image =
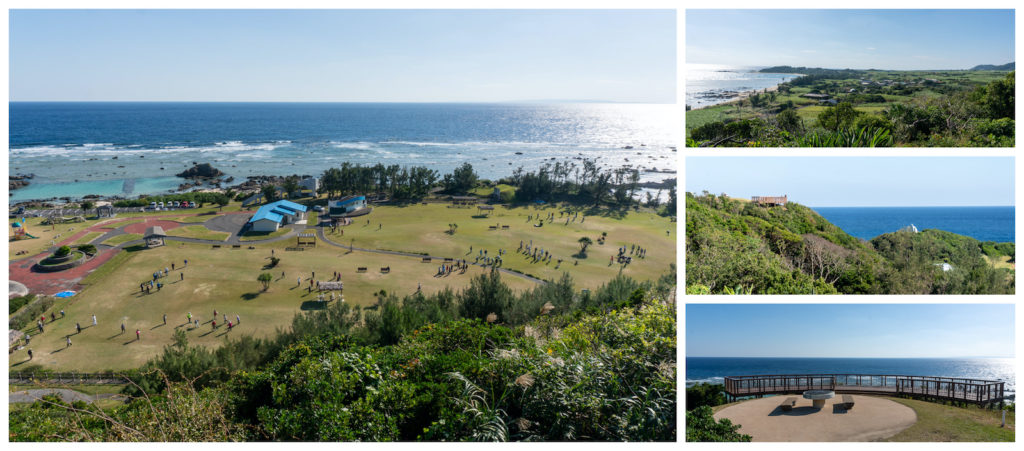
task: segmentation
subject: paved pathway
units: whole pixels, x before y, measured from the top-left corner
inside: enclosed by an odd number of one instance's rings
[[[841,395],[827,401],[823,409],[816,409],[811,406],[812,402],[797,395],[774,396],[744,401],[725,408],[714,414],[715,419],[729,418],[733,424],[740,424],[739,433],[751,435],[754,442],[823,442],[846,441],[875,441],[892,436],[917,422],[916,412],[909,407],[881,397],[853,395],[854,408],[847,410],[835,405],[837,401],[842,402]],[[783,411],[778,405],[788,396],[797,397],[797,404],[789,411]]]

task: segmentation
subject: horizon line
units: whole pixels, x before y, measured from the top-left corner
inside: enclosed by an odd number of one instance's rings
[[[308,100],[176,100],[9,100],[9,103],[360,103],[364,104],[375,103],[410,104],[512,104],[519,103],[542,104],[632,104],[655,105],[675,105],[677,102],[653,102],[625,101],[572,99],[562,100],[527,99],[523,100],[477,101],[355,101],[333,100],[314,101]]]
[[[752,359],[757,358],[780,359],[1015,359],[1015,356],[943,356],[911,357],[858,357],[836,356],[828,357],[816,356],[812,357],[776,356],[684,356],[687,358],[748,358]]]

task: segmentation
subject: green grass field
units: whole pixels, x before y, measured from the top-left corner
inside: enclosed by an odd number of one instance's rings
[[[912,408],[917,413],[917,423],[885,441],[905,442],[1013,442],[1015,438],[1015,415],[1013,411],[1007,412],[1007,428],[1001,428],[1001,412],[997,410],[988,410],[975,407],[963,408],[943,405],[920,400],[892,398],[892,400]]]
[[[50,326],[40,335],[33,334],[32,347],[36,354],[32,363],[59,370],[95,371],[136,367],[158,353],[171,341],[174,329],[180,325],[188,331],[190,341],[214,347],[228,338],[224,327],[212,333],[210,321],[213,309],[228,314],[232,322],[236,313],[242,317],[241,326],[232,331],[232,335],[272,336],[277,328],[288,326],[295,312],[318,307],[315,293],[307,293],[305,289],[314,270],[320,280],[330,279],[333,271],[341,271],[345,285],[345,302],[363,306],[372,305],[377,301],[372,294],[382,289],[401,295],[414,293],[419,282],[425,292],[434,292],[447,286],[458,289],[467,284],[471,277],[485,270],[475,267],[463,274],[454,274],[444,278],[435,278],[436,265],[424,263],[415,258],[354,252],[323,245],[301,252],[285,252],[284,248],[293,244],[286,240],[272,247],[282,263],[271,269],[263,269],[269,261],[271,246],[258,246],[256,250],[223,248],[215,249],[208,245],[176,243],[156,248],[121,252],[126,256],[112,262],[113,269],[90,284],[76,296],[58,302],[52,310],[65,309],[67,317]],[[146,296],[139,293],[139,284],[150,279],[153,272],[169,266],[174,261],[177,269],[161,280],[165,287]],[[531,288],[533,283],[518,277],[509,276],[502,278],[516,290]],[[256,277],[263,272],[273,273],[274,279],[268,292],[262,292]],[[192,330],[182,325],[189,311],[202,322],[200,329]],[[86,327],[81,334],[72,336],[73,346],[65,350],[64,335],[75,332],[75,321]],[[11,355],[11,368],[15,369],[26,360],[25,351]],[[142,340],[135,343],[134,331],[137,327],[142,333]],[[98,316],[99,326],[90,327],[92,314]],[[129,332],[120,336],[120,325],[123,320]],[[381,266],[391,266],[390,274],[380,273]],[[168,326],[161,325],[163,313],[168,313]],[[303,278],[301,288],[295,283],[298,276]],[[190,261],[187,268],[180,268],[186,258]],[[369,268],[366,272],[356,272],[360,266]]]
[[[143,235],[139,234],[125,233],[124,234],[118,235],[108,239],[102,243],[107,245],[114,246],[123,243],[135,240],[142,239]]]
[[[73,242],[70,246],[74,246],[87,244],[104,234],[101,232],[89,232]]]
[[[60,242],[87,228],[97,224],[99,220],[88,220],[84,222],[43,226],[41,223],[44,218],[26,218],[27,227],[27,233],[37,237],[36,239],[26,239],[9,242],[9,259],[13,260],[33,256],[51,247],[51,241]],[[10,225],[16,222],[20,222],[22,218],[13,218],[9,221],[9,236],[13,236],[13,229]],[[17,255],[20,251],[26,251],[28,254]]]
[[[434,278],[441,261],[423,263],[421,258],[349,250],[323,243],[300,252],[284,251],[296,245],[294,238],[276,242],[236,248],[174,242],[149,250],[140,245],[124,250],[80,281],[85,288],[74,297],[58,301],[52,310],[64,309],[68,315],[39,335],[33,334],[34,365],[57,370],[93,371],[134,368],[160,352],[171,340],[175,327],[184,327],[192,342],[214,347],[229,337],[224,328],[212,332],[209,322],[214,308],[233,319],[239,313],[243,323],[229,335],[272,336],[278,328],[288,327],[295,313],[320,307],[305,289],[314,270],[318,280],[329,280],[333,271],[341,272],[346,303],[362,306],[374,306],[379,289],[402,296],[414,293],[419,285],[428,293],[448,287],[458,290],[467,285],[473,276],[487,271],[474,265],[466,273]],[[377,206],[372,213],[328,236],[337,243],[364,248],[395,250],[471,260],[483,248],[492,256],[501,248],[507,251],[503,267],[545,279],[555,279],[568,272],[578,288],[596,288],[620,272],[640,280],[661,277],[675,261],[675,222],[649,212],[597,212],[567,226],[557,207],[498,207],[489,216],[479,217],[476,208],[453,208],[436,204],[404,206]],[[636,244],[648,248],[648,256],[623,268],[608,261],[620,245]],[[551,263],[532,263],[515,251],[520,241],[531,241],[555,255]],[[152,278],[152,273],[175,262],[175,266],[162,289],[143,296],[138,285]],[[94,313],[100,324],[72,337],[73,346],[65,350],[65,334],[74,333],[75,321],[88,326]],[[532,288],[535,282],[512,275],[501,276],[516,291]],[[264,271],[275,276],[269,290],[262,293],[256,277]],[[585,236],[593,240],[585,258],[573,258],[579,251],[578,238]],[[537,228],[527,216],[544,216],[554,211],[554,221]],[[200,235],[206,228],[197,224],[168,231]],[[11,370],[26,363],[24,350],[10,355]],[[194,331],[183,325],[189,311],[201,321],[201,327]],[[266,268],[272,251],[282,260],[276,268]],[[127,233],[109,241],[126,242],[142,236]],[[510,225],[508,230],[489,230],[488,225]],[[459,224],[455,234],[447,234],[449,222]],[[607,244],[595,244],[603,231],[607,233]],[[142,341],[135,342],[134,329],[141,329]],[[120,336],[120,322],[124,321],[129,332]],[[162,325],[162,314],[168,314],[168,325]],[[386,275],[379,270],[386,266],[392,270]],[[185,258],[189,260],[188,268],[180,268]]]
[[[285,235],[292,230],[288,228],[280,228],[273,232],[265,232],[251,231],[247,232],[240,237],[240,241],[251,241],[264,240],[274,238]]]
[[[174,236],[210,240],[217,240],[222,241],[227,239],[230,235],[230,233],[210,230],[201,225],[187,225],[166,231],[168,236]]]
[[[481,249],[487,249],[489,257],[500,248],[506,251],[503,267],[546,279],[558,278],[567,269],[579,287],[594,288],[618,272],[618,264],[609,265],[609,257],[616,255],[618,246],[635,244],[648,249],[647,259],[636,259],[623,270],[624,274],[640,279],[653,279],[664,273],[675,260],[675,224],[668,219],[648,212],[630,212],[620,219],[609,216],[586,216],[583,222],[577,221],[565,226],[565,217],[559,218],[559,209],[555,207],[525,207],[509,208],[498,206],[488,217],[478,217],[476,208],[450,208],[445,204],[416,205],[402,207],[378,207],[368,216],[355,218],[353,225],[339,228],[337,234],[327,234],[330,239],[343,245],[374,249],[396,250],[472,260]],[[549,264],[530,263],[525,256],[516,253],[520,240],[542,247],[555,255]],[[554,211],[554,221],[535,228],[527,219],[531,215],[545,215]],[[574,258],[581,248],[577,241],[584,235],[596,243],[589,247],[586,258]],[[608,233],[605,245],[596,244],[603,231]],[[447,234],[450,222],[458,225],[454,235]],[[508,230],[488,228],[497,224],[510,226]],[[559,258],[564,260],[560,268],[555,268]]]

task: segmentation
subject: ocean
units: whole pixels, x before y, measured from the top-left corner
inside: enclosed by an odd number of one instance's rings
[[[750,91],[758,91],[776,86],[799,76],[799,74],[761,73],[756,71],[763,67],[743,66],[732,66],[701,64],[687,64],[685,104],[694,109],[727,102],[733,100],[735,96],[728,93],[738,93]]]
[[[676,149],[679,132],[677,111],[673,105],[625,104],[435,104],[365,103],[242,103],[10,102],[9,174],[36,174],[28,187],[12,191],[11,202],[88,194],[132,196],[168,192],[185,180],[173,176],[196,163],[208,162],[240,182],[250,175],[317,175],[342,163],[420,165],[445,173],[468,161],[482,178],[495,179],[509,175],[518,166],[531,171],[546,162],[578,163],[581,158],[596,159],[605,169],[630,165],[641,169],[641,182],[676,178]]]
[[[725,376],[798,374],[863,374],[956,377],[1001,380],[1006,381],[1006,392],[1011,395],[1015,390],[1014,359],[989,359],[889,358],[750,358],[686,357],[686,385],[690,386],[698,382],[723,383]]]
[[[854,237],[869,240],[879,235],[895,231],[913,224],[918,230],[937,229],[971,237],[983,241],[1010,242],[1015,241],[1015,210],[1013,206],[987,206],[980,207],[811,207],[819,214]]]

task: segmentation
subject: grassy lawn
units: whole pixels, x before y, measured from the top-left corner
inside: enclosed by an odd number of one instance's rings
[[[123,384],[112,384],[108,385],[90,384],[77,385],[73,384],[59,384],[37,383],[30,385],[25,385],[15,384],[9,385],[9,392],[38,389],[67,389],[76,391],[90,395],[120,393],[122,389],[127,385]]]
[[[1000,256],[995,258],[985,255],[983,255],[987,262],[995,268],[1003,268],[1011,270],[1015,270],[1014,264],[1010,262],[1011,256]]]
[[[1014,412],[1007,412],[1007,428],[1001,428],[1001,412],[997,410],[988,410],[975,407],[961,408],[924,401],[908,399],[892,398],[892,400],[912,408],[917,414],[917,422],[909,428],[885,440],[904,442],[960,442],[1005,441],[1011,442],[1015,441]]]
[[[161,352],[165,345],[170,344],[175,327],[188,331],[190,342],[214,347],[229,338],[226,329],[211,330],[210,320],[214,309],[227,314],[232,321],[238,313],[243,323],[229,335],[272,336],[278,328],[288,327],[294,315],[304,309],[316,308],[316,293],[307,293],[305,289],[314,270],[319,280],[329,279],[334,271],[340,272],[345,283],[345,302],[362,306],[376,304],[374,293],[382,289],[400,296],[414,293],[419,282],[424,292],[431,293],[450,287],[456,291],[467,285],[473,276],[484,273],[484,269],[475,266],[465,273],[435,278],[437,264],[423,263],[417,258],[348,251],[324,244],[301,252],[288,252],[283,249],[294,244],[287,240],[271,245],[257,245],[255,250],[226,248],[214,249],[209,245],[177,243],[152,249],[122,251],[97,272],[113,268],[100,276],[95,272],[87,278],[88,285],[76,296],[58,301],[53,307],[53,311],[65,310],[67,315],[38,335],[33,332],[32,347],[35,353],[33,364],[56,370],[100,371],[134,368]],[[173,261],[176,265],[161,290],[143,296],[139,291],[139,284],[150,279],[153,272],[170,266]],[[531,288],[535,284],[519,277],[504,276],[503,280],[517,291]],[[274,275],[269,291],[261,292],[256,278],[263,271]],[[10,370],[16,370],[28,360],[23,349],[10,356]],[[72,335],[73,347],[65,350],[64,335],[75,332],[75,321],[85,326],[81,334]],[[188,311],[200,320],[201,327],[192,331],[183,325]],[[274,269],[263,269],[270,256],[271,248],[282,261]],[[142,340],[137,342],[132,331],[141,329]],[[92,314],[98,317],[98,326],[90,328]],[[121,335],[119,326],[123,320],[129,332]],[[390,265],[390,274],[382,274],[378,269]],[[296,287],[296,278],[302,276],[303,287]],[[161,324],[164,312],[168,315],[168,325]],[[368,267],[368,272],[357,272],[357,267]],[[182,268],[183,259],[189,259],[188,267]]]
[[[42,226],[41,223],[44,218],[26,218],[27,227],[27,233],[36,237],[35,239],[27,239],[9,242],[9,260],[33,256],[51,247],[51,241],[59,242],[68,238],[81,231],[98,223],[98,220],[88,220],[84,222]],[[20,222],[22,218],[13,218],[9,220],[9,237],[13,235],[13,230],[10,225],[16,222]],[[15,255],[21,251],[27,251],[27,254]]]
[[[214,217],[214,215],[197,215],[193,216],[182,216],[170,218],[169,219],[177,222],[184,223],[201,223],[206,221]]]
[[[230,233],[210,230],[201,225],[188,225],[169,230],[166,233],[170,236],[175,236],[201,239],[222,241],[227,239],[230,235]]]
[[[133,219],[131,220],[123,221],[115,222],[111,222],[104,225],[104,228],[112,229],[116,229],[127,225],[144,222],[146,219]],[[115,220],[116,221],[116,217]]]
[[[288,228],[280,228],[276,231],[272,232],[263,232],[251,231],[247,232],[240,237],[240,241],[248,241],[263,240],[277,237],[282,236],[290,232],[292,230]]]
[[[744,119],[756,116],[747,106],[738,110],[735,105],[716,105],[694,110],[686,111],[685,121],[687,130],[715,121],[723,121],[727,119]]]
[[[123,243],[135,240],[142,239],[144,235],[138,234],[134,234],[126,233],[119,235],[115,236],[103,242],[102,244],[113,246]]]
[[[87,244],[89,243],[103,234],[103,232],[90,232],[73,242],[72,246]]]
[[[564,270],[571,275],[579,288],[596,288],[619,272],[619,264],[609,265],[609,257],[616,255],[618,246],[636,244],[649,250],[646,260],[635,259],[622,272],[637,279],[655,279],[669,269],[669,264],[676,262],[675,241],[675,224],[668,219],[648,212],[630,212],[620,219],[612,216],[586,216],[584,222],[576,221],[565,225],[565,217],[559,218],[559,209],[553,206],[508,208],[498,205],[489,217],[478,217],[476,208],[449,208],[444,204],[415,205],[402,207],[378,205],[370,215],[355,218],[352,225],[338,228],[338,234],[326,234],[330,240],[347,246],[354,242],[355,247],[425,253],[440,257],[463,258],[472,261],[482,248],[492,257],[500,247],[506,251],[503,267],[546,279],[559,278]],[[542,247],[555,255],[550,263],[530,263],[525,256],[516,252],[520,241]],[[575,266],[573,256],[579,252],[578,240],[585,235],[595,243],[588,248],[588,255]],[[554,211],[555,221],[535,228],[537,214],[545,216]],[[603,231],[608,233],[605,245],[595,244]],[[447,233],[449,222],[459,226],[453,236]],[[488,227],[496,224],[509,225],[509,229],[492,230]],[[557,259],[565,259],[560,268],[556,269]],[[530,214],[535,217],[533,222],[526,221]]]
[[[493,187],[479,187],[470,191],[470,194],[478,196],[489,197],[493,194]],[[497,187],[501,193],[506,193],[506,192],[514,194],[515,190],[515,187],[505,184],[498,184]]]

